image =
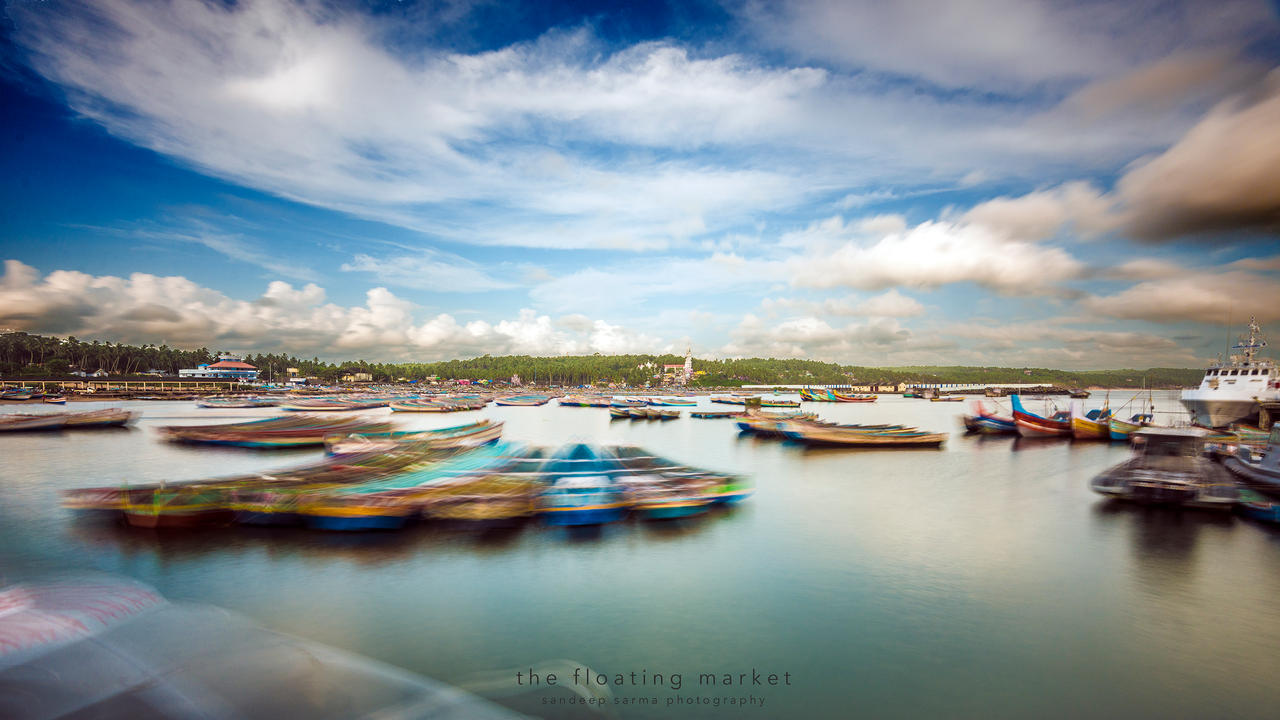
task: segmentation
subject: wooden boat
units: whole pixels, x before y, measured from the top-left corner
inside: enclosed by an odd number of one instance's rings
[[[390,423],[354,418],[335,420],[305,415],[291,415],[238,423],[190,426],[166,426],[158,429],[164,439],[174,442],[221,445],[267,449],[324,445],[325,436],[366,432],[386,432],[392,429]]]
[[[1110,426],[1111,410],[1105,406],[1103,408],[1090,410],[1086,413],[1082,413],[1082,408],[1076,403],[1072,403],[1071,416],[1072,436],[1077,440],[1110,440]]]
[[[693,399],[673,398],[651,398],[646,400],[647,404],[651,406],[697,406],[697,401]]]
[[[630,418],[638,420],[654,420],[665,421],[679,418],[680,411],[660,410],[649,408],[628,408],[627,411]]]
[[[708,411],[692,411],[688,414],[693,418],[710,419],[736,418],[745,417],[745,411],[716,411],[710,410]]]
[[[563,448],[554,455],[543,470],[546,487],[537,500],[537,510],[547,524],[563,526],[597,525],[619,520],[627,513],[628,503],[623,488],[614,476],[619,467],[616,458],[609,452],[589,445],[578,443]]]
[[[43,403],[56,404],[66,404],[66,398],[62,396],[48,396],[43,399]]]
[[[461,398],[442,396],[430,398],[412,398],[391,402],[388,406],[392,412],[455,412],[481,409],[487,405],[489,401],[479,398]]]
[[[1127,421],[1114,416],[1110,417],[1108,421],[1108,435],[1111,440],[1128,441],[1134,432],[1153,423],[1154,415],[1147,413],[1133,414]]]
[[[137,417],[137,413],[120,409],[110,408],[83,412],[66,414],[66,429],[84,429],[108,427],[122,427],[129,424]]]
[[[299,500],[297,512],[308,527],[327,530],[354,531],[397,529],[419,516],[435,492],[457,483],[460,478],[472,478],[478,473],[527,472],[542,462],[539,450],[498,442],[454,455],[440,462],[390,475],[339,487],[325,492],[309,494]]]
[[[66,413],[52,413],[39,415],[25,414],[10,414],[0,415],[0,432],[50,431],[63,429],[66,424]]]
[[[811,445],[851,447],[939,447],[946,441],[947,433],[935,433],[911,429],[872,430],[857,428],[823,426],[811,423],[789,423],[783,434],[789,439]]]
[[[602,397],[576,396],[566,396],[558,400],[559,406],[576,407],[610,407],[612,403],[611,399]]]
[[[279,404],[279,400],[270,398],[244,397],[209,397],[199,399],[195,402],[196,406],[201,408],[222,409],[237,409],[248,408],[271,407]]]
[[[1239,502],[1236,506],[1236,510],[1239,514],[1252,519],[1275,524],[1280,524],[1280,499],[1244,487],[1240,492]]]
[[[472,526],[495,527],[510,526],[536,514],[536,499],[544,487],[536,479],[526,476],[498,474],[460,482],[455,486],[436,493],[423,507],[422,514],[428,519]]]
[[[609,407],[610,419],[631,419],[630,408],[624,407]]]
[[[1023,407],[1020,395],[1014,394],[1010,396],[1013,409],[1013,418],[1017,428],[1018,434],[1024,437],[1070,437],[1072,433],[1071,413],[1067,411],[1059,411],[1048,417],[1041,416],[1029,412]]]
[[[1238,498],[1237,488],[1227,470],[1204,455],[1205,442],[1209,432],[1199,428],[1145,428],[1132,434],[1133,454],[1130,459],[1099,474],[1090,483],[1094,491],[1109,497],[1146,504],[1180,505],[1210,509],[1230,510]]]
[[[392,400],[385,398],[348,399],[324,398],[303,398],[279,403],[279,407],[283,410],[313,412],[355,411],[382,407],[386,407]]]
[[[610,407],[617,408],[622,408],[643,407],[648,404],[642,399],[637,399],[615,398],[610,403]]]
[[[973,413],[961,416],[966,432],[997,435],[1018,435],[1016,422],[1010,417],[1004,417],[987,410],[984,404],[980,401],[975,400],[972,406]]]
[[[452,448],[473,447],[498,441],[505,423],[484,419],[476,422],[451,427],[420,431],[395,431],[341,435],[331,435],[324,438],[327,455],[356,455],[393,450],[405,444],[418,444],[432,448]]]
[[[848,394],[837,391],[833,391],[833,395],[838,402],[849,403],[864,403],[875,402],[878,400],[878,396],[874,394]]]
[[[126,490],[122,509],[125,518],[130,526],[149,528],[186,528],[225,525],[233,521],[234,514],[229,505],[229,497],[222,488],[178,485],[140,491]]]
[[[623,493],[633,512],[646,519],[660,520],[685,518],[706,512],[716,499],[709,492],[717,483],[708,478],[669,476],[644,474],[630,476],[622,481]]]
[[[499,406],[517,406],[521,407],[545,405],[550,399],[548,396],[540,395],[523,395],[521,396],[509,396],[496,399],[495,404]]]

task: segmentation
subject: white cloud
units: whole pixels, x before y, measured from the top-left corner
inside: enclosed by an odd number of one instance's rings
[[[15,260],[7,260],[0,282],[0,326],[40,333],[80,336],[129,343],[165,342],[176,347],[233,346],[242,351],[286,352],[334,358],[336,354],[378,360],[433,360],[485,354],[531,354],[538,355],[646,352],[661,344],[659,339],[598,319],[582,318],[574,322],[558,324],[528,308],[509,319],[463,323],[444,313],[419,322],[413,305],[380,286],[367,291],[365,305],[345,307],[325,302],[325,290],[311,283],[300,289],[282,281],[271,282],[262,296],[252,301],[236,300],[180,277],[159,277],[138,272],[127,278],[58,270],[42,277],[35,269]]]
[[[1114,228],[1120,223],[1113,211],[1113,202],[1091,184],[1083,182],[1071,182],[1052,189],[1032,192],[1015,198],[1000,197],[985,201],[970,209],[963,217],[964,221],[981,225],[1009,239],[1035,242],[1051,238],[1065,226],[1070,226],[1082,235],[1091,236]]]
[[[1257,37],[1276,21],[1263,2],[1233,0],[1207,5],[1193,1],[1112,3],[1065,3],[1048,0],[995,0],[922,3],[884,3],[871,0],[798,0],[784,3],[747,3],[743,9],[748,23],[762,41],[785,48],[799,57],[826,61],[856,69],[870,69],[915,77],[944,86],[1009,90],[1106,76],[1117,68],[1135,67],[1185,48],[1212,47]]]
[[[1196,63],[1174,65],[1145,82],[1163,87],[1178,111],[1151,110],[1118,129],[1037,123],[1036,103],[992,103],[977,95],[924,93],[873,77],[808,66],[779,66],[746,54],[718,54],[664,40],[613,50],[585,31],[553,31],[533,41],[469,55],[426,48],[402,56],[389,49],[381,19],[315,3],[256,0],[228,3],[103,0],[71,8],[43,2],[13,5],[14,37],[39,72],[62,87],[73,109],[124,139],[187,163],[198,170],[278,195],[434,234],[455,242],[557,248],[665,249],[745,227],[768,214],[793,211],[818,198],[843,197],[844,208],[974,177],[1036,176],[1070,167],[1110,168],[1161,148],[1191,121],[1186,107],[1202,100],[1193,81],[1181,101],[1173,75],[1219,78]],[[982,75],[992,69],[1033,78],[1091,76],[1114,64],[1107,52],[1142,47],[1134,64],[1177,50],[1144,35],[1141,43],[1113,24],[1130,12],[1067,13],[1086,28],[1060,27],[1060,11],[1034,3],[927,10],[814,2],[780,13],[779,34],[831,21],[813,46],[821,50],[827,29],[858,54],[883,59],[895,72],[934,68]],[[1257,14],[1248,9],[1206,18],[1196,11],[1174,25],[1194,45],[1238,31]],[[1104,105],[1105,87],[1071,106]],[[1079,52],[1081,38],[1105,40],[1102,51]],[[1133,24],[1158,27],[1175,13]],[[851,42],[870,33],[876,42]]]
[[[1080,301],[1083,308],[1106,317],[1147,320],[1162,323],[1198,322],[1222,326],[1249,316],[1256,316],[1260,322],[1274,322],[1280,319],[1280,280],[1275,276],[1236,270],[1185,271],[1174,275],[1167,266],[1160,272],[1148,274],[1150,278],[1112,295],[1092,296]]]
[[[788,262],[795,285],[819,288],[844,286],[875,290],[896,287],[931,288],[954,283],[971,282],[1003,294],[1053,294],[1060,291],[1059,283],[1079,276],[1084,266],[1064,250],[1010,239],[981,225],[942,221],[927,221],[902,232],[893,232],[873,241],[855,239],[860,233],[858,228],[846,225],[839,217],[817,223],[805,232],[807,242],[816,247],[836,247],[832,251],[809,255]]]

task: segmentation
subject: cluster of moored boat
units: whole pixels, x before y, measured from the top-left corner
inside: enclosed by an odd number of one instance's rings
[[[1222,442],[1220,436],[1206,429],[1195,427],[1179,428],[1151,427],[1139,429],[1132,434],[1133,453],[1129,459],[1101,473],[1091,481],[1092,489],[1107,497],[1146,504],[1171,505],[1208,509],[1235,510],[1250,517],[1271,522],[1280,522],[1280,425],[1272,430],[1264,448],[1256,444],[1253,438],[1247,441]]]
[[[86,429],[122,427],[134,421],[136,413],[119,409],[109,408],[82,412],[60,412],[36,414],[8,414],[0,415],[0,432],[54,431],[68,429]]]
[[[258,525],[295,525],[334,530],[395,529],[419,519],[502,525],[538,516],[550,525],[595,525],[619,520],[632,513],[646,519],[682,518],[700,514],[715,506],[738,502],[752,493],[749,485],[741,478],[682,465],[631,446],[566,445],[558,449],[497,442],[502,423],[481,422],[433,431],[356,433],[329,437],[327,459],[288,471],[188,482],[82,488],[64,492],[63,505],[74,510],[123,518],[131,525],[147,527],[187,527],[236,523]]]
[[[50,395],[34,388],[20,387],[18,388],[6,388],[0,389],[0,401],[18,402],[39,401],[54,404],[64,404],[66,401],[64,397],[60,395]]]
[[[1027,409],[1021,397],[1015,394],[1010,396],[1012,411],[1010,415],[1002,415],[990,409],[980,400],[973,401],[971,411],[961,417],[966,432],[999,435],[1015,435],[1034,438],[1070,438],[1078,440],[1106,440],[1127,441],[1134,432],[1144,427],[1153,426],[1154,412],[1138,412],[1123,420],[1108,407],[1086,410],[1074,402],[1067,410],[1051,410],[1039,415]]]
[[[802,400],[814,402],[829,402],[858,403],[875,402],[878,396],[873,394],[858,394],[846,393],[826,388],[818,388],[816,389],[801,389],[799,393]]]

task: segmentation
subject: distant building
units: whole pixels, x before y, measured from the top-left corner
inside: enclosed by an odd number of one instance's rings
[[[350,372],[340,377],[341,382],[348,383],[372,382],[373,378],[372,373],[360,372]]]
[[[228,354],[219,355],[219,360],[211,364],[202,364],[193,369],[179,369],[179,377],[186,379],[204,379],[237,380],[247,382],[256,381],[258,374],[257,368],[244,362],[241,357]]]
[[[691,347],[687,352],[683,363],[677,364],[664,364],[662,367],[661,377],[663,381],[667,383],[685,385],[695,376],[692,367]]]
[[[109,373],[103,369],[99,369],[87,375],[87,377],[101,378],[102,377],[108,377]]]

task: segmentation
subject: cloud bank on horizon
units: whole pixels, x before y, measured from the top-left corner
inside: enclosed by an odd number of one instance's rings
[[[583,17],[558,4],[395,2],[56,0],[8,5],[9,112],[3,228],[5,272],[0,281],[0,327],[117,340],[402,360],[512,353],[664,352],[692,345],[697,355],[806,357],[855,364],[968,364],[1091,367],[1195,365],[1224,349],[1228,325],[1280,322],[1280,81],[1277,6],[1260,1],[952,1],[934,7],[828,0],[623,5]]]

